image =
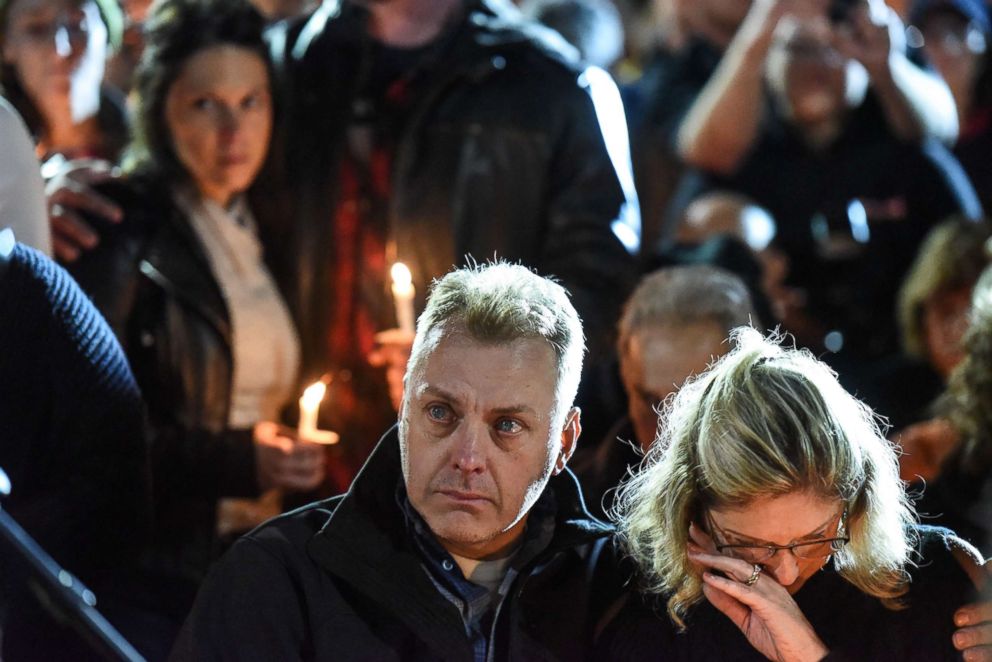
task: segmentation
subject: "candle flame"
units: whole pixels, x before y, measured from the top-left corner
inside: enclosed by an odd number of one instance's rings
[[[325,396],[326,389],[326,385],[323,381],[318,381],[306,388],[302,397],[303,406],[309,409],[316,409]]]
[[[399,286],[408,286],[412,284],[412,275],[408,267],[401,262],[395,262],[390,271],[393,282]]]

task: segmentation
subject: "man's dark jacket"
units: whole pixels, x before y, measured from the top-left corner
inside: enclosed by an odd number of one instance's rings
[[[398,438],[395,429],[385,436],[346,495],[313,504],[273,520],[239,540],[209,575],[173,652],[173,660],[473,660],[472,648],[458,609],[436,590],[410,535],[395,493],[401,477]],[[557,504],[554,535],[547,548],[521,570],[497,614],[490,660],[520,660],[581,659],[587,654],[598,620],[618,595],[611,528],[587,515],[575,477],[567,470],[548,483]]]
[[[412,110],[404,118],[392,159],[387,239],[396,246],[396,257],[411,266],[421,305],[429,283],[472,256],[479,261],[498,256],[558,277],[571,294],[591,339],[607,335],[633,271],[632,255],[639,239],[639,218],[626,149],[627,134],[616,87],[601,70],[586,71],[571,48],[554,33],[524,21],[519,12],[505,0],[465,0],[464,14],[451,29],[451,43],[425,75]],[[326,295],[336,196],[345,137],[366,42],[366,11],[353,2],[327,0],[309,19],[275,28],[269,35],[281,87],[278,94],[283,119],[256,208],[278,277],[284,281],[302,336],[307,365],[320,364],[330,302]],[[613,144],[623,144],[612,162],[604,132]]]

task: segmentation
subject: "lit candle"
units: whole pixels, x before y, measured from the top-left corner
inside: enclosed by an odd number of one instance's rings
[[[324,444],[335,444],[340,439],[336,432],[318,429],[317,422],[319,408],[326,392],[326,384],[322,381],[318,381],[306,388],[302,396],[299,400],[300,411],[298,429],[298,434],[301,439],[312,442]]]
[[[392,290],[398,327],[401,331],[411,336],[415,335],[415,321],[414,306],[415,288],[412,283],[412,276],[408,267],[401,262],[397,262],[391,267]]]

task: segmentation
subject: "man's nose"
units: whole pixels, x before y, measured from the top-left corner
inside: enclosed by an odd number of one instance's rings
[[[484,450],[486,438],[486,432],[484,424],[465,421],[455,433],[453,440],[452,462],[456,469],[464,473],[479,473],[485,468],[485,455]]]
[[[788,586],[794,583],[798,578],[800,571],[798,560],[790,550],[786,549],[780,549],[776,553],[769,561],[764,564],[766,571],[780,584],[784,586]]]

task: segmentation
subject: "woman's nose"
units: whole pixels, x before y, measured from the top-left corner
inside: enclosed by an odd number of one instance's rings
[[[773,576],[776,581],[784,586],[788,586],[794,583],[798,579],[800,572],[798,560],[790,550],[786,549],[779,549],[776,553],[769,561],[764,564],[767,573]]]

